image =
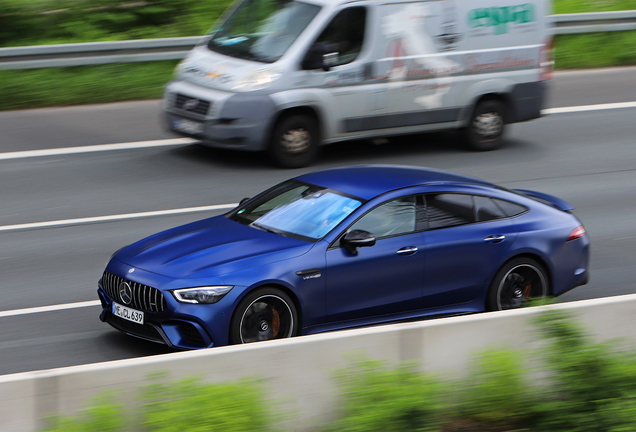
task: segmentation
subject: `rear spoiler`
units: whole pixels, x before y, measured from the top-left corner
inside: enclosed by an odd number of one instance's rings
[[[531,190],[515,189],[515,191],[522,194],[551,206],[556,208],[562,211],[569,211],[574,210],[574,207],[566,201],[551,195],[540,192],[532,191]]]

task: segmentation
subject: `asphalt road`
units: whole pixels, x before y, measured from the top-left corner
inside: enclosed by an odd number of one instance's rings
[[[505,146],[496,152],[478,153],[465,152],[455,141],[454,132],[404,137],[379,146],[364,141],[326,147],[318,163],[309,169],[279,170],[270,166],[260,155],[217,151],[195,144],[0,160],[1,198],[0,231],[0,374],[97,362],[169,352],[165,347],[124,336],[98,320],[99,306],[89,306],[34,313],[24,309],[97,300],[96,283],[110,254],[120,247],[160,230],[223,212],[219,210],[88,223],[72,222],[60,226],[18,229],[15,225],[234,203],[288,177],[316,169],[362,163],[387,163],[437,167],[480,177],[508,187],[535,189],[560,196],[573,204],[592,238],[591,283],[563,295],[562,302],[636,292],[633,274],[636,262],[636,223],[633,215],[636,198],[636,107],[553,114],[539,120],[511,126]],[[0,112],[0,153],[131,142],[175,138],[159,126],[159,102],[150,101],[95,106]],[[558,73],[553,81],[549,107],[566,107],[636,101],[636,68]]]

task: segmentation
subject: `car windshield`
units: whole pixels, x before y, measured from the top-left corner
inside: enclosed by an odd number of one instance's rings
[[[333,190],[313,185],[293,181],[288,182],[241,206],[229,215],[229,219],[263,230],[313,241],[318,240],[326,235],[356,209],[362,205],[362,201]]]
[[[319,6],[297,1],[281,0],[244,0],[220,27],[213,30],[213,35],[207,45],[210,50],[231,56],[267,63],[272,63],[279,59],[294,42],[320,10]]]

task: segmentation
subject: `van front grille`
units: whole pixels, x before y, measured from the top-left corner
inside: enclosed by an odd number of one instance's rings
[[[205,116],[208,112],[210,107],[210,102],[181,94],[176,94],[175,105],[176,108],[190,112]]]

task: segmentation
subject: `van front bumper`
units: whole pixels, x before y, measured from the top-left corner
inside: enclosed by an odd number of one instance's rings
[[[213,147],[238,149],[250,151],[257,151],[266,149],[269,141],[271,123],[276,114],[276,108],[271,98],[267,95],[257,95],[246,93],[229,93],[207,89],[181,82],[176,82],[168,84],[164,97],[164,113],[163,120],[166,128],[176,134],[201,140],[203,144]]]

